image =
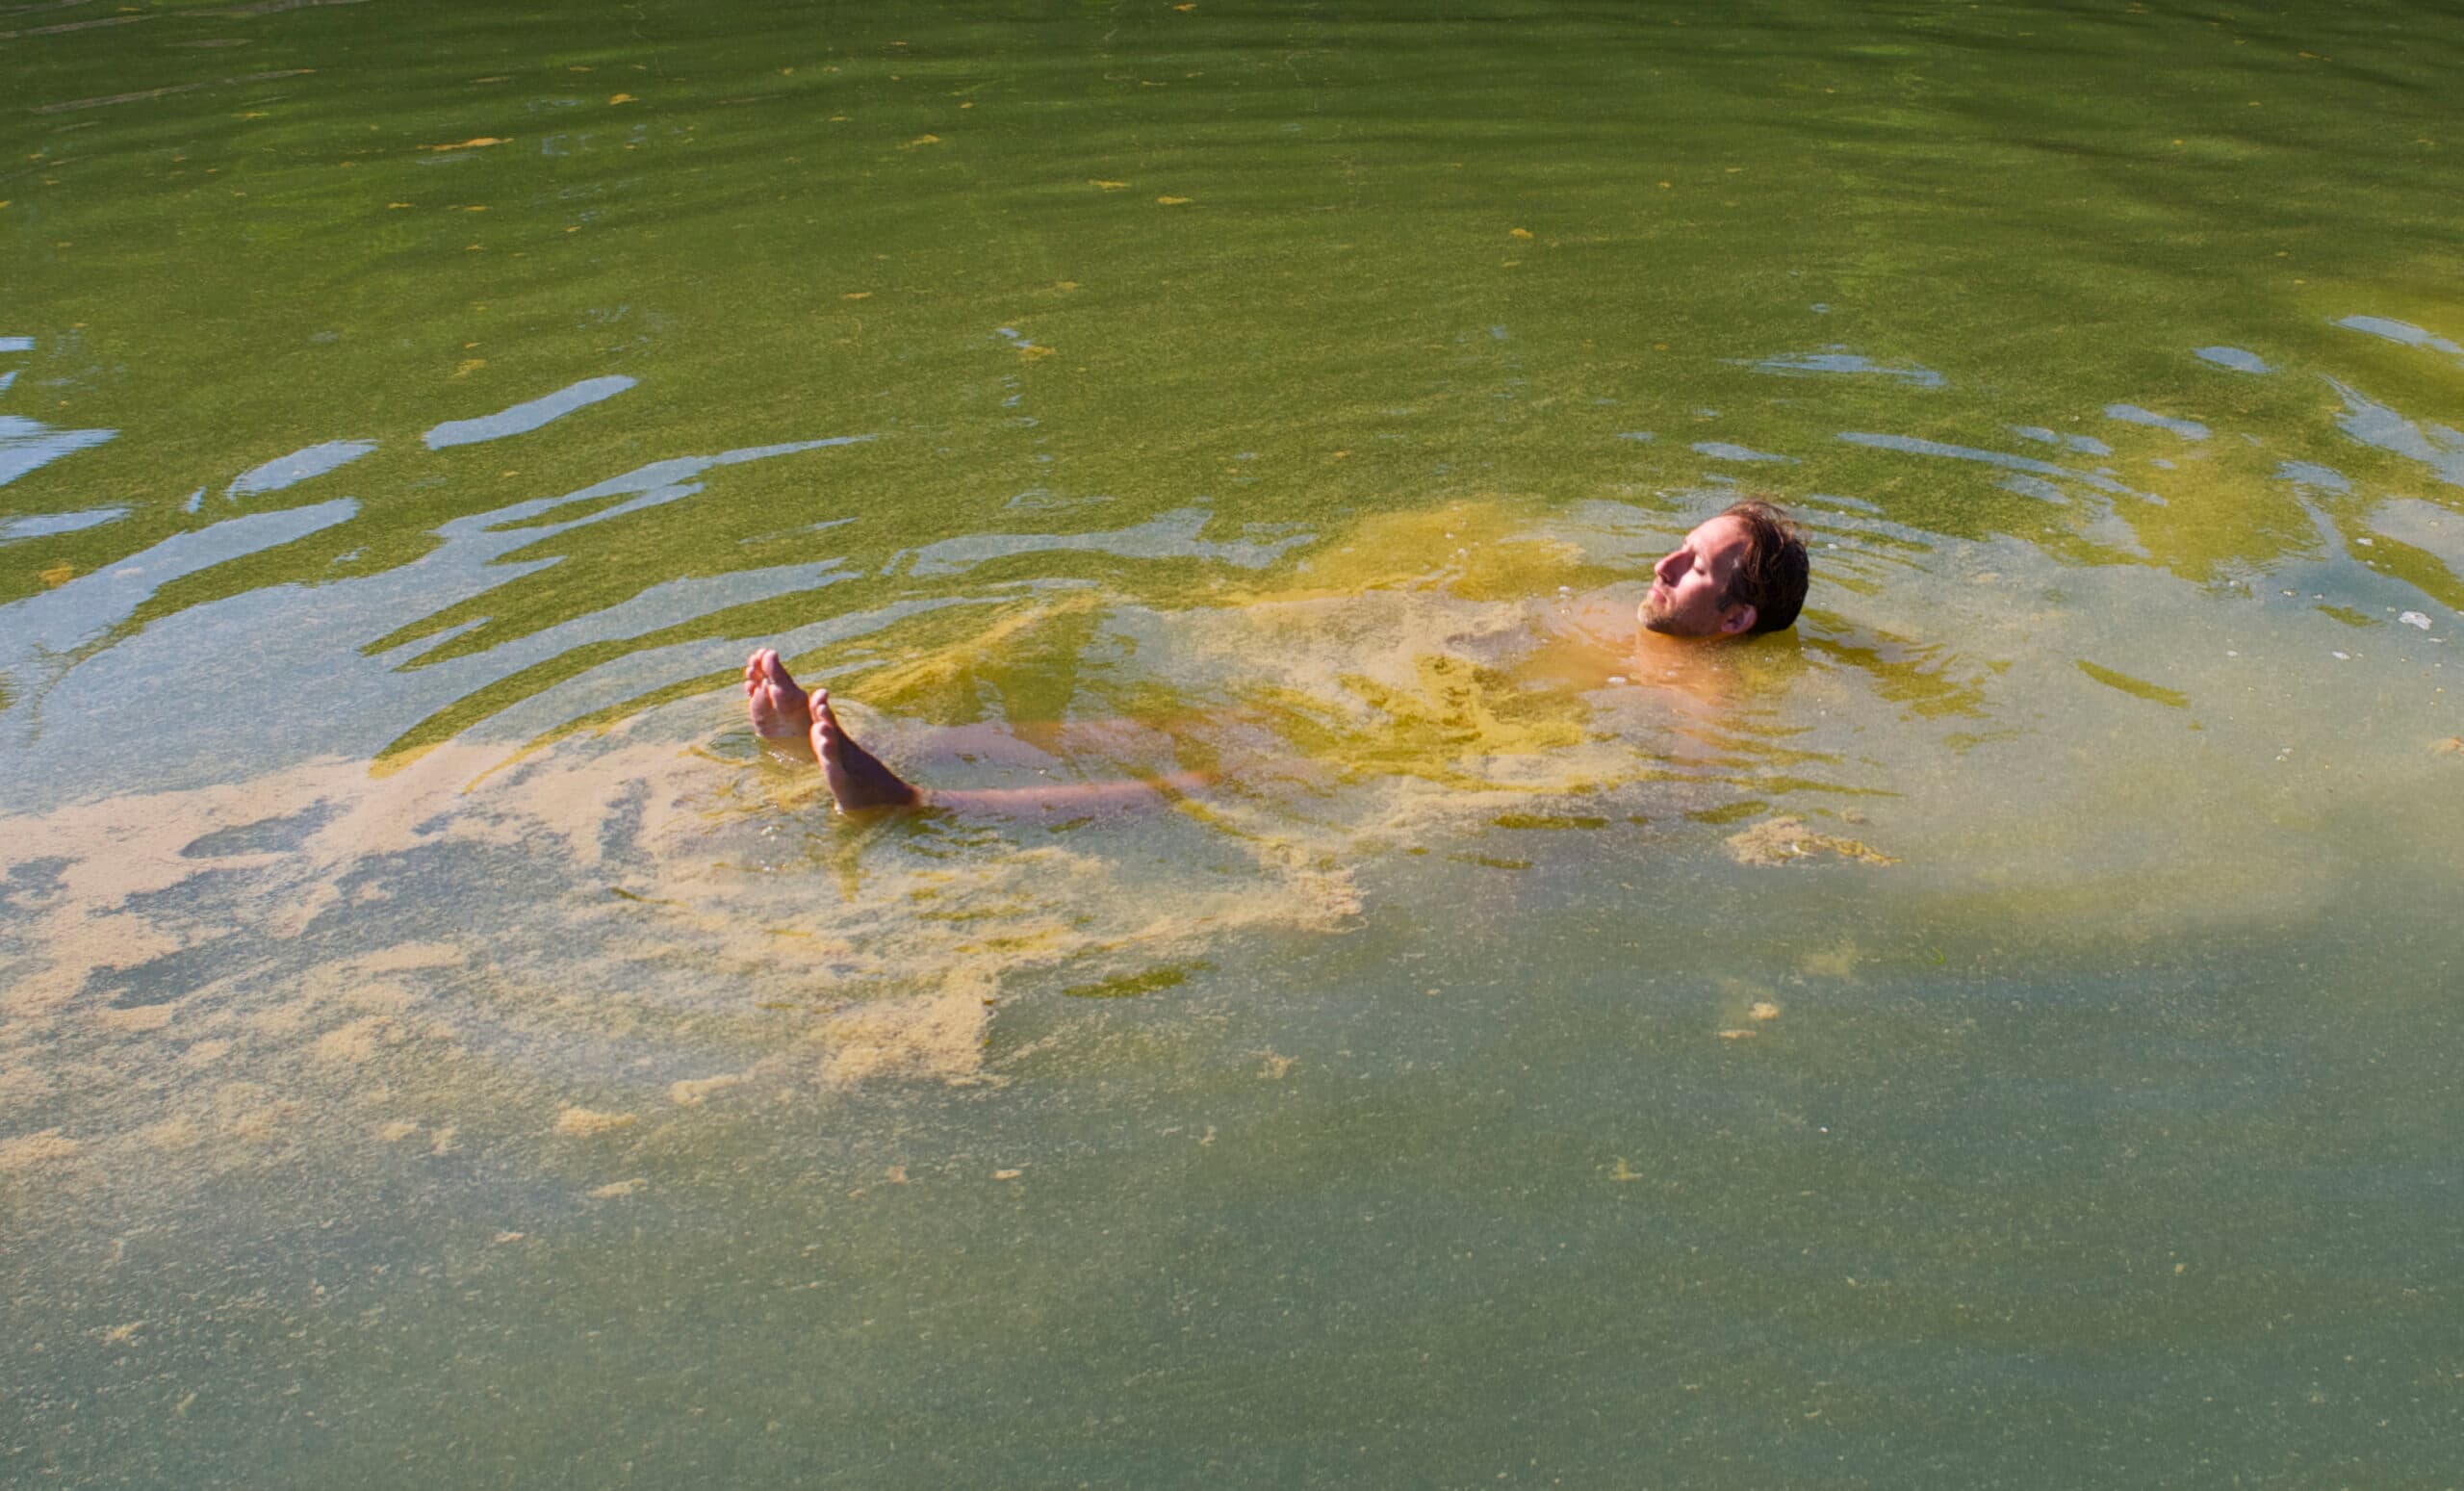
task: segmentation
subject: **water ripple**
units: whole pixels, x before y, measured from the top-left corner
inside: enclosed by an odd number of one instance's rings
[[[2365,445],[2417,460],[2429,467],[2446,484],[2464,487],[2464,434],[2439,424],[2419,425],[2388,406],[2379,403],[2331,376],[2325,379],[2346,400],[2347,410],[2337,418],[2337,425],[2349,437]]]
[[[1941,373],[1915,364],[1897,366],[1879,363],[1863,356],[1838,351],[1773,356],[1748,365],[1760,372],[1786,376],[1835,375],[1868,375],[1894,379],[1921,388],[1941,388],[1947,381]]]
[[[1743,462],[1761,462],[1796,464],[1796,457],[1757,450],[1750,448],[1723,442],[1700,442],[1690,448],[1697,453],[1715,459]]]
[[[128,508],[116,506],[76,512],[33,515],[0,521],[0,543],[12,543],[26,539],[77,531],[116,521],[128,515]]]
[[[425,433],[424,442],[431,450],[483,442],[530,432],[575,411],[611,398],[635,386],[637,379],[623,375],[608,375],[580,381],[554,393],[515,405],[492,415],[439,424]]]
[[[2047,427],[2013,425],[2013,432],[2039,443],[2056,445],[2078,452],[2102,456],[2112,455],[2113,450],[2108,444],[2090,436],[2057,432]]]
[[[2196,348],[2194,354],[2206,362],[2234,371],[2250,373],[2265,373],[2271,371],[2268,365],[2257,355],[2240,348],[2221,345]]]
[[[24,417],[0,415],[0,486],[76,450],[99,445],[116,437],[117,431],[110,429],[57,429]]]
[[[2301,486],[2312,487],[2341,495],[2351,492],[2351,483],[2348,477],[2331,468],[2315,463],[2299,461],[2284,461],[2273,474],[2278,478]]]
[[[237,499],[283,490],[330,472],[369,454],[377,450],[376,442],[364,440],[339,440],[317,444],[254,468],[234,479],[225,495]]]
[[[566,506],[613,496],[630,496],[634,499],[555,526],[572,528],[693,495],[701,489],[692,479],[707,470],[813,450],[865,443],[879,437],[869,433],[738,449],[714,455],[667,458],[565,495],[520,502],[447,525],[440,534],[478,527],[491,531],[532,526],[526,521]]]
[[[2375,316],[2348,316],[2330,323],[2402,345],[2432,350],[2464,360],[2464,346],[2409,323]]]
[[[76,654],[125,622],[166,583],[239,557],[281,546],[348,520],[358,512],[357,503],[344,500],[303,508],[236,518],[199,531],[176,534],[107,569],[86,574],[0,610],[7,623],[0,630],[0,670],[38,661],[55,680],[73,662]],[[47,690],[40,686],[27,696],[29,705]],[[28,769],[24,785],[33,786],[35,773]]]
[[[2099,474],[2080,472],[2033,458],[1898,435],[1862,432],[1842,432],[1837,438],[1844,443],[1901,452],[1977,462],[2012,471],[2083,483],[2103,492],[2153,501],[2152,494],[2142,493]]]
[[[2201,441],[2208,439],[2211,433],[2208,426],[2197,422],[2167,416],[2132,404],[2115,403],[2106,406],[2103,412],[2107,418],[2121,422],[2165,429],[2187,440]]]
[[[1310,541],[1306,533],[1265,542],[1245,539],[1215,543],[1199,537],[1212,515],[1201,508],[1183,508],[1130,527],[1098,532],[1058,535],[982,534],[946,539],[917,550],[908,572],[917,578],[957,574],[983,562],[1023,553],[1065,551],[1101,553],[1128,558],[1203,558],[1249,569],[1263,568],[1288,550]]]

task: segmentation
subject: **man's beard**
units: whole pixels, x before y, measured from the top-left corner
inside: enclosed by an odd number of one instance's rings
[[[1662,634],[1684,634],[1679,627],[1674,610],[1655,591],[1645,597],[1637,619],[1646,630]]]

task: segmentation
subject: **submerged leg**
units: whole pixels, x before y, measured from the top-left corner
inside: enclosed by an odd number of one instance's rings
[[[776,651],[764,648],[751,654],[744,672],[749,718],[757,734],[775,746],[808,747],[820,761],[836,808],[844,812],[925,805],[926,796],[854,740],[831,708],[826,688],[808,693],[795,682]],[[1009,815],[1145,806],[1168,801],[1170,794],[1196,788],[1212,781],[1212,772],[1179,772],[1149,781],[1126,781],[937,793],[931,800],[935,806]]]
[[[810,695],[810,743],[823,763],[826,781],[839,811],[917,805],[923,796],[850,737],[831,708],[827,689]]]

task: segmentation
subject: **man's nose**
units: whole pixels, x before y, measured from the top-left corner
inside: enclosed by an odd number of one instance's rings
[[[1655,567],[1656,576],[1664,583],[1673,583],[1682,573],[1680,563],[1685,553],[1681,549],[1666,554]]]

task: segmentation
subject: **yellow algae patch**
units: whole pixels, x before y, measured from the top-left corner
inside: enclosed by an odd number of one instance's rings
[[[1423,653],[1407,660],[1408,679],[1355,673],[1339,676],[1336,683],[1350,700],[1348,705],[1287,686],[1264,686],[1249,695],[1252,705],[1274,711],[1286,745],[1303,757],[1354,776],[1424,780],[1465,789],[1493,785],[1514,758],[1541,758],[1563,765],[1587,739],[1586,711],[1578,703],[1517,688],[1502,674],[1450,653]],[[1534,781],[1515,784],[1534,788],[1567,784]]]
[[[451,741],[383,763],[321,759],[235,784],[138,793],[0,819],[0,875],[39,859],[43,896],[22,903],[4,991],[12,1045],[0,1070],[15,1111],[84,1137],[90,1157],[170,1113],[193,1114],[192,1132],[234,1150],[252,1144],[409,1144],[450,1153],[456,1118],[548,1112],[559,1135],[605,1134],[639,1116],[555,1108],[553,1088],[521,1063],[525,1048],[670,1039],[711,1045],[677,1053],[697,1064],[776,1031],[778,1011],[811,1012],[801,1061],[834,1088],[881,1079],[984,1082],[989,997],[1028,975],[1065,986],[1202,964],[1229,938],[1256,929],[1342,929],[1362,905],[1347,854],[1361,829],[1293,814],[1287,794],[1231,791],[1172,802],[1161,824],[1219,853],[1083,853],[1041,835],[967,827],[928,857],[899,836],[834,835],[817,812],[773,802],[765,775],[639,725],[516,754]],[[1579,707],[1521,717],[1507,682],[1449,653],[1460,638],[1511,637],[1518,611],[1414,582],[1388,555],[1347,558],[1394,584],[1379,595],[1302,600],[1253,618],[1220,605],[1186,617],[1203,664],[1225,672],[1266,639],[1292,640],[1293,693],[1322,709],[1221,724],[1226,690],[1193,700],[1159,687],[1165,726],[1111,740],[1075,762],[1092,778],[1212,759],[1230,742],[1307,775],[1280,736],[1297,719],[1341,768],[1398,758],[1477,786],[1476,812],[1528,805],[1487,789],[1546,790],[1582,753]],[[1119,598],[1082,592],[1061,602],[958,607],[903,624],[886,665],[851,667],[862,704],[909,718],[1010,720],[1046,704],[1035,691],[1104,640]],[[387,919],[358,902],[498,893],[514,897],[486,917],[522,930],[386,943]],[[475,846],[541,866],[538,886],[419,878]],[[1482,543],[1499,588],[1563,570],[1556,548]],[[689,1109],[758,1075],[759,1067],[668,1084],[668,1101]],[[1438,815],[1445,796],[1381,789],[1367,807]],[[115,979],[159,1003],[117,1010],[89,991]],[[456,1026],[491,1032],[486,1054],[445,1049]],[[320,932],[348,914],[357,941],[339,959]],[[1046,748],[1006,722],[985,733],[1023,752]],[[354,1077],[379,1061],[398,1093],[375,1094]],[[1493,532],[1436,521],[1428,545]],[[191,967],[232,971],[194,990],[174,981]],[[125,1078],[104,1086],[70,1076],[88,1063]]]
[[[591,1189],[587,1194],[591,1198],[611,1199],[629,1197],[648,1185],[646,1177],[636,1177],[606,1184]]]
[[[911,648],[902,659],[862,675],[861,694],[867,707],[895,713],[923,715],[943,723],[961,723],[984,717],[984,699],[1024,663],[1079,650],[1091,636],[1105,602],[1095,594],[1080,592],[1053,601],[955,610],[913,618],[906,632]]]
[[[51,1094],[54,1085],[49,1075],[30,1066],[11,1065],[0,1068],[0,1110],[41,1100]]]
[[[1095,179],[1091,179],[1089,184],[1106,192],[1117,191],[1126,189],[1129,183],[1123,181]]]
[[[2464,737],[2451,736],[2435,742],[2432,747],[2433,753],[2445,755],[2464,756]]]
[[[1583,743],[1588,708],[1578,700],[1523,689],[1502,669],[1472,656],[1512,637],[1524,623],[1519,607],[1468,608],[1423,598],[1381,601],[1373,595],[1258,605],[1244,615],[1243,625],[1209,642],[1220,649],[1227,668],[1236,656],[1275,658],[1275,671],[1262,681],[1235,682],[1242,705],[1274,732],[1279,752],[1359,772],[1455,779],[1471,785],[1487,758],[1547,753]],[[1362,632],[1399,620],[1409,634],[1382,642]]]
[[[1194,200],[1184,196],[1161,195],[1156,198],[1157,204],[1169,206],[1174,205],[1186,205]]]
[[[2099,682],[2131,696],[2174,708],[2190,707],[2190,699],[2186,694],[2083,659],[2075,659],[2076,665],[2081,672]]]
[[[335,995],[335,1002],[353,1008],[392,1016],[408,1015],[421,1001],[421,996],[398,984],[379,981],[361,984],[342,990]]]
[[[406,942],[357,956],[346,965],[368,974],[374,974],[460,965],[467,961],[467,953],[455,943],[429,940]]]
[[[840,1087],[885,1077],[926,1078],[960,1084],[983,1079],[983,1049],[988,1022],[988,981],[962,976],[938,994],[921,998],[886,999],[853,1009],[827,1021],[818,1033],[828,1048],[821,1072],[826,1083]]]
[[[312,997],[259,1009],[241,1017],[250,1034],[277,1042],[305,1029],[312,1023],[317,1010]]]
[[[93,903],[107,898],[115,902],[164,887],[138,879],[125,889],[116,887],[91,891],[82,878],[65,886],[58,903],[35,919],[33,940],[49,961],[19,978],[0,1000],[0,1010],[21,1015],[36,1015],[67,1004],[94,974],[123,971],[183,949],[183,938],[148,922],[141,915],[102,910]],[[87,914],[69,914],[69,906],[78,905]]]
[[[680,1106],[698,1106],[711,1094],[741,1085],[749,1079],[743,1073],[725,1073],[705,1078],[680,1080],[671,1084],[668,1093],[671,1101]]]
[[[395,1021],[385,1016],[368,1016],[347,1023],[325,1033],[311,1043],[311,1053],[321,1061],[348,1065],[362,1065],[374,1055],[380,1044],[402,1039]]]
[[[1716,981],[1721,990],[1713,1018],[1719,1023],[1722,1039],[1739,1039],[1729,1032],[1742,1030],[1749,1037],[1756,1033],[1753,1028],[1778,1016],[1779,1007],[1768,986],[1753,981],[1721,975]]]
[[[60,1128],[54,1127],[0,1143],[0,1174],[20,1173],[44,1165],[67,1160],[75,1156],[81,1147],[76,1140],[65,1137]]]
[[[1439,587],[1463,600],[1524,600],[1555,593],[1560,583],[1581,588],[1621,577],[1624,572],[1586,563],[1581,549],[1564,538],[1532,529],[1538,515],[1502,502],[1484,501],[1373,515],[1347,529],[1337,541],[1311,551],[1303,583],[1275,594],[1240,597],[1240,601],[1290,601],[1321,596],[1345,596],[1370,590],[1421,590]]]
[[[1083,998],[1134,998],[1185,985],[1192,968],[1186,965],[1167,965],[1139,973],[1117,975],[1092,983],[1065,987],[1063,991],[1065,996]]]
[[[182,1151],[192,1148],[203,1141],[204,1135],[195,1122],[186,1118],[173,1118],[145,1126],[138,1131],[139,1140],[155,1150],[167,1153]]]
[[[1741,1041],[1755,1038],[1758,1033],[1749,1028],[1726,1028],[1718,1032],[1719,1039],[1726,1041]]]
[[[628,1128],[638,1120],[635,1114],[604,1112],[578,1106],[568,1106],[560,1111],[553,1124],[553,1132],[567,1137],[593,1137]]]
[[[136,908],[143,899],[206,874],[280,874],[289,861],[282,855],[257,854],[191,857],[183,851],[219,831],[289,816],[314,805],[331,779],[315,769],[226,786],[130,795],[64,808],[39,816],[0,819],[0,870],[39,858],[62,861],[55,889],[21,934],[44,962],[15,978],[2,1001],[11,1012],[30,1013],[54,1009],[96,975],[123,971],[190,947],[192,937],[223,935],[159,920]],[[313,897],[310,876],[298,887]]]
[[[438,152],[481,148],[508,142],[509,137],[477,137],[459,142],[421,146],[424,150]]]
[[[1882,865],[1897,864],[1897,860],[1874,850],[1861,841],[1816,833],[1796,817],[1784,816],[1765,819],[1726,840],[1730,854],[1740,863],[1760,866],[1775,866],[1809,860],[1827,853],[1854,861]]]
[[[288,1136],[307,1109],[303,1103],[293,1099],[270,1097],[264,1086],[252,1083],[230,1083],[216,1090],[217,1130],[223,1136],[245,1143],[264,1144]]]
[[[1300,930],[1336,931],[1364,911],[1360,890],[1348,870],[1335,866],[1296,870],[1287,885],[1294,900],[1283,913]],[[1265,917],[1260,920],[1282,919],[1278,917]]]

